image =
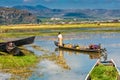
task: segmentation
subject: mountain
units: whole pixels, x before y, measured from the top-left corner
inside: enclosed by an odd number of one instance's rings
[[[14,24],[27,23],[36,23],[37,21],[36,15],[35,17],[32,13],[31,13],[27,11],[23,10],[19,10],[12,8],[0,7],[0,24]]]
[[[119,19],[120,17],[120,9],[116,10],[99,9],[52,9],[45,7],[41,5],[33,6],[27,6],[23,5],[25,6],[16,6],[12,7],[14,8],[22,10],[26,10],[38,16],[39,17],[46,17],[48,18],[53,17],[68,18],[85,18],[100,19],[117,19],[115,18]]]
[[[77,13],[73,11],[75,10],[70,10],[56,9],[52,9],[45,7],[41,5],[34,6],[30,6],[22,5],[24,6],[20,5],[22,6],[16,6],[12,7],[14,8],[22,10],[26,10],[38,16],[39,17],[48,17],[46,18],[51,17],[62,17],[62,18],[66,17],[70,18],[77,17],[81,18],[79,17],[84,17],[85,18],[89,16],[83,13]],[[80,15],[82,16],[79,16]]]
[[[11,7],[17,9],[22,10],[26,10],[30,12],[31,13],[32,13],[37,16],[42,17],[48,17],[50,12],[50,15],[52,10],[48,8],[41,5],[31,6],[23,5],[19,5],[17,6],[16,6]]]
[[[85,9],[87,10],[82,10],[83,13],[86,13],[90,16],[94,16],[95,18],[106,19],[120,19],[120,9],[113,10],[101,9]]]
[[[41,18],[66,18],[64,19],[69,18],[74,18],[83,19],[90,20],[88,19],[101,20],[105,20],[105,19],[107,20],[112,19],[116,20],[120,19],[120,9],[113,10],[101,9],[51,9],[41,5],[32,6],[22,5],[17,5],[19,6],[14,6],[10,8],[6,7],[0,7],[0,24],[13,24],[28,23],[37,23],[41,21],[41,20],[37,18]]]
[[[35,11],[40,10],[48,10],[50,9],[46,7],[41,5],[32,6],[24,5],[19,5],[11,7],[14,8],[22,10],[31,10],[32,11],[33,10]]]

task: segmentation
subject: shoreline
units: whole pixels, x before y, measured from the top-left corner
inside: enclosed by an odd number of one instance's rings
[[[99,25],[96,23],[82,23],[80,24],[23,24],[7,25],[0,25],[0,30],[1,28],[0,34],[1,32],[0,36],[1,38],[0,42],[5,41],[5,39],[14,38],[18,38],[32,36],[57,36],[55,35],[59,32],[62,32],[64,34],[75,33],[79,33],[83,32],[81,33],[88,32],[92,33],[111,32],[120,32],[120,23],[100,23]]]
[[[82,27],[87,28],[91,28],[91,27],[95,28],[99,27],[97,28],[104,27],[120,27],[120,23],[119,22],[117,23],[110,22],[112,23],[99,23],[99,25],[96,23],[86,23],[72,24],[16,24],[4,25],[0,25],[1,29],[6,29],[4,28],[11,29],[24,29],[22,28],[30,29],[34,28],[45,29],[43,28],[50,29],[63,28],[81,28]]]

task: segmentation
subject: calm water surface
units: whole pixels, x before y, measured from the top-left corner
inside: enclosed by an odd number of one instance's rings
[[[100,53],[94,55],[94,53],[89,53],[77,52],[73,52],[62,50],[56,49],[58,48],[54,45],[54,41],[57,40],[57,34],[56,36],[46,37],[37,37],[34,43],[36,45],[41,47],[42,49],[43,50],[38,50],[31,48],[33,47],[28,46],[28,49],[33,50],[36,55],[40,56],[44,54],[50,55],[54,54],[56,57],[56,58],[52,60],[52,59],[45,58],[40,61],[36,66],[37,66],[32,74],[29,78],[29,80],[84,80],[86,76],[94,64],[95,64],[96,60],[100,58],[103,59],[103,55],[102,57]],[[107,50],[107,59],[110,60],[111,58],[115,60],[116,63],[119,70],[120,70],[120,61],[119,57],[120,53],[120,33],[78,33],[76,34],[73,33],[64,35],[63,34],[64,38],[64,43],[68,43],[77,44],[84,46],[86,46],[92,43],[97,44],[101,43],[102,47],[106,48]]]

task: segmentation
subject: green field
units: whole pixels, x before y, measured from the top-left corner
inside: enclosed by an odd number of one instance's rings
[[[4,38],[19,37],[34,36],[32,35],[37,36],[49,36],[56,35],[59,31],[63,33],[64,34],[72,32],[120,32],[120,23],[99,23],[99,25],[96,23],[83,23],[79,24],[26,24],[10,25],[1,25],[0,28],[1,31],[0,32],[1,34],[0,35],[1,39]],[[105,28],[109,28],[110,29],[105,29]],[[92,29],[96,29],[97,30],[92,30]],[[3,40],[0,40],[1,41]]]

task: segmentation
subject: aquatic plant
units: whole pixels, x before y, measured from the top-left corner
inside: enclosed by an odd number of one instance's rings
[[[90,75],[91,79],[92,80],[117,80],[118,73],[115,67],[111,66],[105,66],[101,64],[101,65],[95,67],[91,73]]]

